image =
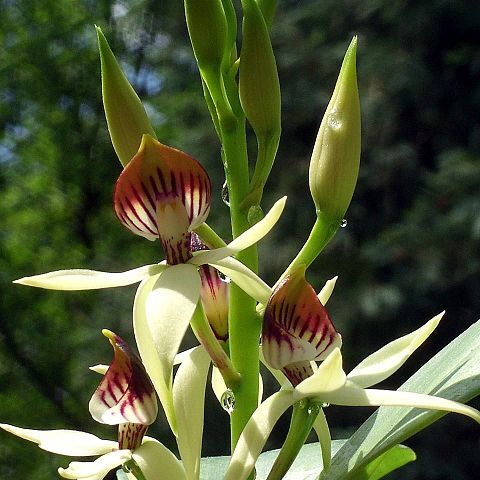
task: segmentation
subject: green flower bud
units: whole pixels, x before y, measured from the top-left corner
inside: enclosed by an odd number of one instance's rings
[[[264,17],[266,23],[268,27],[270,27],[273,21],[273,19],[275,15],[277,4],[277,0],[256,0]]]
[[[311,159],[309,173],[309,182],[311,193],[317,209],[321,213],[331,221],[340,223],[350,203],[358,177],[361,141],[361,129],[360,108],[356,72],[356,57],[357,37],[354,37],[345,55],[333,94],[325,112],[315,143]]]
[[[281,115],[281,101],[279,79],[274,55],[267,26],[259,6],[255,0],[243,0],[242,3],[244,12],[242,45],[240,58],[239,81],[239,94],[242,107],[247,118],[258,137],[280,133]]]
[[[96,27],[98,43],[101,61],[102,83],[102,92],[104,108],[109,132],[113,146],[122,165],[126,166],[139,149],[143,134],[148,134],[156,139],[155,134],[146,113],[143,105],[121,69],[107,41],[100,28]]]
[[[223,6],[221,0],[184,0],[187,25],[192,46],[200,71],[219,71],[226,49],[228,26]]]

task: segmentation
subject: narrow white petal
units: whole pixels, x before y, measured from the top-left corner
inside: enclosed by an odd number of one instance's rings
[[[176,374],[173,389],[173,398],[178,430],[177,442],[187,478],[191,480],[198,480],[200,472],[200,464],[204,419],[205,386],[211,359],[203,347],[199,346],[192,350],[189,356],[183,360]]]
[[[158,264],[148,265],[124,272],[115,273],[96,271],[84,269],[62,270],[29,277],[25,277],[14,281],[15,283],[47,289],[60,290],[86,290],[107,288],[124,286],[139,282],[146,277],[157,274],[166,268],[166,265]]]
[[[71,462],[67,469],[59,468],[58,473],[64,478],[77,480],[81,479],[92,480],[103,480],[106,475],[114,468],[121,465],[132,458],[131,450],[119,450],[103,455],[92,462]]]
[[[423,394],[410,392],[372,389],[365,389],[356,385],[352,381],[348,381],[343,387],[336,391],[326,393],[322,396],[322,400],[326,402],[338,405],[359,406],[397,406],[412,407],[431,410],[438,410],[462,414],[468,416],[480,424],[480,412],[472,407],[453,401],[439,397]]]
[[[266,362],[263,353],[262,348],[260,345],[259,358],[262,363],[277,381],[282,389],[291,388],[291,384],[287,377],[279,370],[273,368],[269,366],[270,365]]]
[[[228,257],[222,260],[219,260],[211,265],[228,277],[237,285],[250,296],[260,303],[266,305],[272,293],[272,289],[259,277],[247,267],[233,257]]]
[[[331,461],[331,437],[329,427],[323,409],[320,409],[319,415],[317,417],[314,423],[313,427],[318,437],[321,449],[323,466],[323,472],[327,471],[330,467]]]
[[[175,356],[174,363],[174,365],[178,365],[182,363],[186,358],[188,358],[192,351],[198,347],[194,347],[192,348],[187,350],[179,353]]]
[[[188,480],[184,468],[175,455],[162,444],[154,439],[146,439],[140,447],[136,449],[132,455],[147,480],[159,480],[160,477],[163,480]]]
[[[362,387],[367,388],[378,383],[387,378],[397,371],[405,362],[409,357],[429,336],[437,326],[444,314],[444,311],[415,331],[391,342],[366,358],[348,374],[347,378]]]
[[[339,348],[335,348],[322,363],[314,374],[295,387],[295,392],[296,400],[307,397],[318,398],[323,402],[323,393],[335,391],[341,388],[346,383],[346,376],[342,367],[342,356]]]
[[[329,299],[334,289],[338,276],[336,276],[331,279],[327,281],[321,291],[319,292],[318,297],[321,303],[325,306]]]
[[[263,219],[239,236],[226,246],[217,249],[195,252],[193,258],[188,262],[197,265],[215,263],[224,258],[234,255],[240,251],[245,249],[256,243],[266,235],[271,230],[278,220],[284,208],[286,201],[286,196],[277,201]]]
[[[179,264],[168,268],[160,275],[144,281],[138,289],[134,304],[134,330],[141,358],[158,394],[168,420],[173,432],[176,433],[176,423],[173,405],[172,386],[172,372],[175,356],[191,319],[200,295],[200,277],[195,267],[187,264]]]
[[[99,364],[89,367],[90,370],[96,373],[103,375],[105,375],[108,370],[109,366],[107,365],[102,364]]]
[[[242,480],[246,479],[254,467],[255,463],[263,448],[273,428],[281,416],[294,402],[294,397],[291,390],[281,390],[268,398],[257,408],[247,423],[238,441],[230,461],[224,480]]]
[[[40,430],[26,429],[6,424],[0,424],[0,427],[8,432],[26,440],[37,443],[41,449],[54,453],[71,456],[88,456],[99,455],[110,452],[118,447],[118,443],[101,439],[92,434],[80,431],[70,430]]]

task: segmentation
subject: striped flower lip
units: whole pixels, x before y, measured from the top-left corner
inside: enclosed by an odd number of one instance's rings
[[[145,133],[137,153],[127,165],[119,177],[115,186],[114,201],[115,211],[122,224],[136,234],[153,241],[160,238],[169,264],[185,263],[191,257],[190,242],[190,232],[205,221],[209,212],[211,200],[211,184],[208,175],[201,165],[193,158],[181,151],[162,144]]]
[[[228,315],[229,293],[229,279],[224,276],[221,276],[219,271],[215,268],[207,264],[199,266],[199,272],[201,280],[201,289],[200,294],[204,311],[208,321],[217,339],[222,340],[227,340],[228,336]],[[192,232],[191,241],[192,251],[207,250],[208,247],[202,242],[198,235]]]
[[[106,329],[101,332],[108,338],[114,349],[114,358],[97,389],[90,400],[89,409],[92,416],[98,422],[111,425],[120,425],[119,432],[119,442],[123,448],[134,448],[139,445],[148,425],[155,421],[158,411],[156,395],[153,385],[148,376],[140,359],[118,335]],[[135,424],[130,426],[122,424]]]
[[[266,308],[262,333],[262,349],[266,362],[272,367],[283,371],[292,384],[296,385],[314,373],[309,362],[316,360],[324,360],[333,349],[341,346],[341,336],[337,333],[326,309],[322,304],[311,285],[305,279],[305,267],[301,266],[285,278],[272,293]]]

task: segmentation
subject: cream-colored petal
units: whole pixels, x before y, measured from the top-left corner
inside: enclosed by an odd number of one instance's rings
[[[389,343],[377,351],[366,358],[348,374],[347,378],[362,387],[367,388],[378,383],[387,378],[397,371],[405,362],[414,351],[425,341],[438,325],[445,312],[443,312],[433,318],[421,327],[413,332]]]
[[[15,280],[14,283],[47,289],[60,290],[87,290],[126,286],[140,281],[146,277],[157,274],[166,268],[166,265],[158,264],[148,265],[124,272],[115,273],[96,271],[84,269],[61,270]]]
[[[330,467],[331,461],[331,437],[329,427],[323,409],[321,409],[314,423],[313,427],[318,437],[321,449],[323,466],[323,471],[327,471]]]
[[[138,465],[147,480],[180,480],[188,480],[184,468],[175,455],[162,444],[154,439],[146,439],[140,447],[133,452],[133,458]]]
[[[291,390],[281,390],[268,398],[257,408],[248,422],[239,438],[238,442],[231,458],[229,466],[223,480],[242,480],[246,479],[254,467],[255,463],[263,448],[274,426],[280,417],[294,402],[294,397]]]
[[[192,350],[189,356],[184,359],[176,374],[173,389],[173,398],[178,430],[177,443],[187,478],[191,480],[198,480],[200,472],[200,464],[204,419],[205,386],[211,359],[203,347],[199,346]]]
[[[131,459],[132,455],[130,450],[118,450],[103,455],[94,461],[92,462],[71,462],[67,469],[61,468],[58,469],[58,473],[64,478],[77,480],[81,479],[90,480],[103,480],[109,471]]]
[[[297,385],[294,389],[296,400],[307,397],[312,398],[317,398],[323,402],[323,393],[335,391],[341,388],[346,383],[346,375],[343,370],[342,365],[342,357],[339,349],[335,348],[322,363],[314,374]]]
[[[172,387],[174,359],[194,311],[200,295],[200,277],[195,267],[187,264],[178,264],[170,267],[159,276],[142,283],[137,292],[134,304],[134,330],[139,350],[142,360],[159,396],[166,415],[173,432],[176,433],[176,424],[173,404]]]
[[[174,365],[178,365],[182,363],[186,358],[188,358],[192,351],[198,347],[194,347],[192,348],[187,350],[176,354],[174,361]]]
[[[113,441],[104,440],[99,438],[92,434],[80,431],[70,430],[40,430],[26,429],[6,424],[0,424],[0,427],[8,432],[26,440],[37,443],[41,449],[54,453],[71,456],[88,456],[99,455],[110,452],[118,447],[118,443]]]
[[[327,281],[321,291],[319,292],[318,297],[321,303],[325,306],[329,299],[334,289],[338,276],[336,276],[331,279]]]
[[[228,277],[250,296],[260,303],[265,305],[270,297],[272,290],[265,282],[247,267],[233,257],[228,257],[212,264],[212,266]]]
[[[108,370],[109,366],[104,364],[99,364],[89,367],[90,370],[96,373],[103,375],[105,375]]]
[[[328,403],[339,405],[356,406],[396,406],[413,407],[422,409],[446,411],[465,415],[480,423],[480,412],[472,407],[453,401],[439,397],[423,394],[410,392],[373,389],[365,389],[348,380],[345,385],[336,391],[328,392],[322,395],[322,400]]]
[[[256,243],[266,235],[273,227],[277,222],[284,208],[286,201],[286,196],[277,201],[263,219],[239,236],[226,246],[217,249],[195,252],[193,258],[188,262],[196,265],[217,263],[220,260],[233,255],[247,248]]]

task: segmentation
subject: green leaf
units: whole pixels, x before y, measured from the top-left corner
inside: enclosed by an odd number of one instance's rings
[[[356,480],[378,480],[390,472],[414,460],[416,454],[409,448],[401,445],[397,445],[391,449],[364,466]],[[283,480],[316,480],[322,469],[322,462],[320,446],[318,442],[304,445],[289,471]],[[231,457],[223,456],[221,457],[214,457],[202,458],[200,480],[221,480]],[[280,450],[276,449],[262,453],[259,457],[256,464],[256,480],[265,480]],[[332,454],[337,453],[347,441],[343,440],[332,441]]]
[[[425,411],[412,408],[396,407],[381,407],[364,423],[333,457],[330,471],[324,476],[324,480],[347,479],[359,479],[358,475],[372,459],[420,431],[447,413],[438,411]],[[434,395],[461,402],[466,402],[480,394],[480,321],[478,321],[443,349],[434,357],[417,371],[399,390]],[[458,421],[468,421],[459,417]]]
[[[416,453],[411,449],[403,445],[397,445],[385,452],[365,466],[356,474],[355,479],[358,480],[377,480],[384,477],[389,473],[415,460],[416,460]]]

